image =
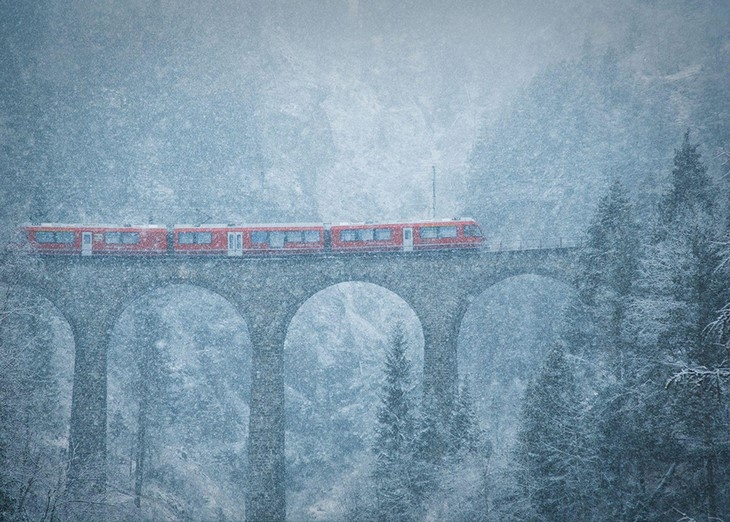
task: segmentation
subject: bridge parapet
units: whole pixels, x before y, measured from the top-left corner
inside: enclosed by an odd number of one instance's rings
[[[579,248],[583,247],[583,240],[579,238],[566,238],[559,237],[555,238],[535,238],[513,239],[498,239],[487,241],[485,249],[490,251],[536,250],[572,248]]]

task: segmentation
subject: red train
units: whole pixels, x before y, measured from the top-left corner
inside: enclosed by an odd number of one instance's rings
[[[31,253],[79,255],[178,255],[201,256],[247,256],[281,254],[399,252],[433,250],[477,249],[483,245],[484,238],[478,223],[472,219],[466,219],[421,221],[403,223],[321,224],[201,225],[176,225],[170,228],[158,225],[145,225],[139,226],[55,224],[28,225],[21,227],[21,250]]]

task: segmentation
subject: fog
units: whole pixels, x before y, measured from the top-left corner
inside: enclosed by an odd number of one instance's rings
[[[670,113],[667,124],[677,126],[659,150],[642,151],[665,165],[680,132],[692,124],[712,135],[712,146],[722,145],[722,121],[696,121],[695,112],[713,109],[718,115],[727,100],[714,86],[722,85],[727,58],[725,2],[613,2],[560,2],[461,2],[431,5],[390,2],[244,3],[239,2],[127,3],[123,6],[85,2],[5,6],[4,126],[9,141],[4,166],[13,193],[45,194],[44,219],[52,221],[143,222],[252,221],[352,221],[431,217],[431,166],[436,167],[437,215],[449,217],[477,211],[467,204],[471,161],[478,138],[498,123],[541,101],[530,89],[530,82],[546,72],[564,70],[582,57],[616,53],[621,83],[630,83],[641,106],[660,99]],[[27,219],[31,204],[6,192],[4,209]],[[515,123],[528,131],[546,115],[532,113]],[[643,136],[652,128],[627,128],[618,120],[614,131]],[[539,135],[521,146],[523,155],[540,151]],[[571,201],[572,206],[593,207],[596,195]],[[608,177],[609,166],[603,165],[589,177]],[[580,191],[585,181],[578,174],[569,188]],[[549,151],[546,168],[559,160],[559,152]],[[585,160],[590,162],[593,143],[588,142]],[[492,157],[508,151],[489,149]],[[536,188],[541,195],[549,185]]]
[[[724,0],[563,0],[361,1],[69,1],[0,2],[0,243],[11,243],[21,223],[153,224],[402,222],[470,216],[479,221],[490,249],[582,245],[566,281],[528,270],[470,295],[452,334],[458,373],[441,419],[459,418],[466,441],[439,424],[445,447],[425,453],[423,437],[433,436],[423,370],[430,349],[412,298],[362,279],[329,286],[290,311],[280,350],[285,403],[285,482],[287,520],[721,520],[729,515],[727,364],[729,195],[730,3]],[[4,249],[0,263],[0,427],[0,520],[72,520],[81,504],[92,506],[83,516],[113,520],[240,520],[245,518],[251,464],[247,458],[256,341],[234,298],[186,282],[184,271],[114,307],[114,319],[104,332],[107,402],[106,490],[102,496],[75,498],[66,489],[75,341],[83,337],[62,305],[51,304],[41,287],[24,287],[22,273],[55,275],[42,256],[24,258]],[[401,334],[410,368],[408,389],[414,442],[398,469],[384,468],[381,410],[388,396],[386,359]],[[540,439],[557,441],[552,450],[537,446]],[[585,500],[590,489],[597,491],[594,506]],[[77,278],[78,289],[98,283]]]

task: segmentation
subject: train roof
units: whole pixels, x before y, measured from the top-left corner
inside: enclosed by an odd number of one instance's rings
[[[365,222],[344,222],[328,225],[329,226],[335,226],[339,227],[344,226],[377,226],[400,225],[414,225],[437,224],[451,223],[470,222],[476,223],[475,218],[465,217],[460,217],[458,218],[446,218],[438,219],[416,220],[400,221],[378,222],[369,221]]]
[[[450,218],[419,220],[376,222],[372,221],[358,222],[323,223],[319,222],[291,223],[286,222],[278,223],[228,223],[210,224],[206,223],[192,224],[175,224],[170,226],[155,224],[101,224],[79,223],[27,223],[20,225],[23,227],[54,228],[76,228],[97,229],[102,228],[135,229],[167,229],[190,228],[205,228],[209,229],[218,228],[222,229],[231,228],[324,228],[348,226],[380,226],[437,224],[467,222],[476,222],[472,217],[461,217],[459,218]]]
[[[73,223],[23,223],[21,227],[52,228],[86,228],[90,229],[101,228],[138,229],[166,229],[166,225],[150,224],[95,224]]]
[[[215,224],[202,223],[204,224],[176,224],[172,227],[176,229],[179,228],[323,228],[323,223],[252,223],[254,224],[247,223],[235,224],[237,223]]]

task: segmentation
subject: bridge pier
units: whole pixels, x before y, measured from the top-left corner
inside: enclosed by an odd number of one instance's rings
[[[266,313],[260,309],[248,315],[247,321],[253,348],[248,450],[248,490],[246,494],[246,520],[270,522],[284,521],[286,517],[285,472],[285,449],[284,374],[283,355],[287,314],[282,310]]]
[[[449,411],[454,398],[458,380],[456,342],[447,336],[446,331],[451,329],[451,325],[444,322],[423,324],[424,344],[424,368],[423,379],[424,389],[433,393],[438,398],[441,405]]]
[[[446,298],[442,297],[434,299],[425,299],[421,302],[414,305],[414,309],[420,320],[424,337],[424,362],[423,375],[424,393],[430,393],[437,399],[440,411],[446,416],[451,411],[454,399],[458,386],[458,372],[457,349],[458,333],[461,320],[466,305],[465,300],[454,297]]]
[[[67,479],[69,493],[75,498],[104,493],[106,485],[107,415],[107,359],[108,327],[105,314],[98,311],[80,310],[67,316],[72,329],[75,342],[75,358],[68,456],[69,466]]]

